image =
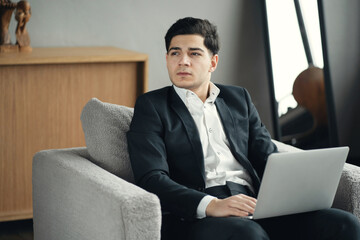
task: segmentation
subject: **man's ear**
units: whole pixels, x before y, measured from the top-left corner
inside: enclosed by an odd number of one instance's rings
[[[218,54],[214,54],[211,59],[211,65],[209,71],[210,72],[214,72],[217,66],[219,57]]]

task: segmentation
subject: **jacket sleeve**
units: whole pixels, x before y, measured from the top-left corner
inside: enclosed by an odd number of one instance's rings
[[[167,161],[166,144],[164,140],[164,127],[160,115],[151,100],[146,95],[142,95],[136,102],[133,119],[127,136],[130,159],[136,183],[145,190],[156,194],[159,198],[163,212],[166,211],[186,219],[192,219],[196,217],[196,210],[200,201],[207,194],[186,187],[172,180]]]
[[[248,108],[249,128],[248,151],[249,158],[251,161],[261,180],[263,175],[268,157],[272,153],[277,152],[277,148],[275,144],[271,140],[271,136],[265,126],[261,121],[260,117],[253,103],[252,103],[250,95],[246,89],[244,89],[245,94],[245,98],[247,102]]]

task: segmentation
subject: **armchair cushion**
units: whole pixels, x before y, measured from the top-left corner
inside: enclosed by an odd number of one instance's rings
[[[134,182],[134,179],[129,158],[127,146],[126,133],[129,129],[129,127],[133,114],[133,108],[102,102],[96,98],[92,98],[84,107],[81,114],[81,120],[86,142],[87,148],[90,155],[90,160],[104,169],[130,182]]]

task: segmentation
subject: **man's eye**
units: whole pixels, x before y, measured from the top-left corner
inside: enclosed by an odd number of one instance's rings
[[[193,52],[192,54],[191,52],[191,55],[196,56],[201,56],[201,54],[197,52]]]
[[[173,56],[178,56],[180,54],[177,52],[171,52],[170,55]]]

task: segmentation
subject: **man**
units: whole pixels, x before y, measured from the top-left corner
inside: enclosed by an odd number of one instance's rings
[[[141,187],[156,194],[160,199],[163,215],[162,238],[178,239],[313,239],[360,239],[359,222],[350,214],[336,210],[328,210],[255,221],[245,218],[253,213],[256,205],[256,197],[268,155],[277,151],[266,128],[262,123],[248,93],[244,88],[214,84],[210,81],[212,72],[216,69],[219,59],[219,43],[216,27],[206,20],[191,18],[183,18],[172,25],[165,37],[167,53],[166,58],[168,73],[173,86],[167,87],[147,93],[139,97],[135,106],[134,116],[127,136],[131,162],[137,184]]]

